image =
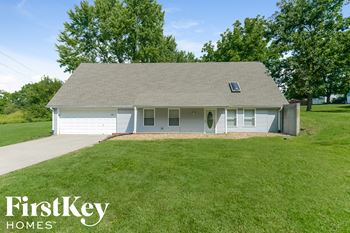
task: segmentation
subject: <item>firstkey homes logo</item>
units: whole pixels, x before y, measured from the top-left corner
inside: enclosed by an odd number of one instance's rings
[[[31,202],[28,196],[6,196],[6,215],[9,219],[6,223],[6,229],[11,230],[15,229],[19,230],[24,229],[28,230],[33,229],[39,230],[44,229],[48,230],[53,228],[56,223],[55,221],[42,221],[47,217],[73,217],[80,221],[81,224],[87,227],[93,227],[99,224],[102,220],[106,213],[109,203],[96,203],[86,202],[78,205],[78,200],[82,198],[79,196],[65,196],[55,199],[51,202],[47,201],[35,202]],[[37,217],[39,221],[25,221],[25,217]],[[23,220],[19,221],[11,221],[10,217],[23,217]]]

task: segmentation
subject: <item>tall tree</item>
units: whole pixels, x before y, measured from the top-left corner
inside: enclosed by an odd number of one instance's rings
[[[7,111],[6,113],[5,109],[8,105],[10,103],[9,96],[11,94],[3,90],[0,90],[0,114],[5,114],[3,113],[7,114]]]
[[[268,48],[269,36],[268,31],[267,24],[264,18],[259,16],[255,18],[246,18],[243,25],[237,20],[233,25],[233,30],[227,29],[222,35],[221,33],[221,38],[217,41],[216,46],[210,41],[204,45],[202,51],[204,54],[202,58],[203,61],[215,61],[219,62],[228,61],[265,61],[267,57],[268,53]]]
[[[349,41],[345,41],[345,46],[338,44],[337,40],[342,37],[343,33],[349,29],[349,20],[343,17],[342,12],[342,8],[347,0],[281,0],[278,4],[280,10],[273,15],[271,27],[273,34],[273,38],[271,47],[279,52],[280,56],[275,59],[275,66],[274,73],[280,75],[275,77],[279,83],[283,83],[286,87],[289,96],[307,97],[308,101],[307,110],[311,112],[312,104],[312,98],[326,92],[326,83],[333,83],[334,77],[337,77],[337,82],[342,82],[347,69],[346,62],[340,62],[346,55],[346,50],[349,46]]]
[[[54,95],[62,85],[62,81],[56,79],[52,79],[47,76],[43,76],[40,82],[27,84],[22,87],[21,90],[15,92],[10,95],[11,102],[17,107],[22,110],[24,110],[27,120],[31,120],[37,118],[45,119],[49,119],[51,115],[51,112],[46,106],[49,101]]]
[[[329,57],[326,68],[326,73],[324,77],[325,87],[325,95],[327,98],[327,103],[331,103],[331,94],[347,94],[350,88],[350,31],[346,31],[344,32],[338,32],[332,39],[329,43],[328,48],[324,49],[324,53]]]
[[[175,62],[179,60],[184,61],[194,61],[192,54],[177,50],[177,46],[174,38],[170,36],[165,36],[163,31],[164,21],[164,13],[161,6],[154,0],[95,0],[92,5],[86,0],[85,0],[73,9],[68,11],[69,22],[64,23],[64,31],[59,34],[57,48],[59,55],[58,61],[65,70],[71,72],[82,62],[101,63],[145,62]]]

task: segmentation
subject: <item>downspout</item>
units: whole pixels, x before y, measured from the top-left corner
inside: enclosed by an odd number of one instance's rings
[[[283,106],[281,106],[278,111],[278,132],[281,133],[282,133],[282,118],[283,120],[282,116]]]

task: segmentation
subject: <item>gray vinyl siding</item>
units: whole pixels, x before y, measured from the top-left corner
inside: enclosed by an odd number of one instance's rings
[[[132,109],[118,109],[117,120],[117,132],[120,133],[132,133],[134,128],[134,110]]]
[[[155,126],[143,126],[143,109],[139,108],[137,116],[137,132],[142,133],[150,132],[159,133],[174,133],[178,132],[183,133],[204,133],[204,108],[180,108],[180,127],[168,126],[168,108],[155,108]],[[256,109],[256,125],[253,127],[244,126],[244,120],[243,109],[238,109],[237,116],[237,126],[234,128],[228,128],[228,132],[278,132],[278,109]],[[225,133],[225,109],[221,108],[217,108],[216,125],[216,133]]]
[[[198,132],[199,133],[203,133],[204,131],[204,109],[196,108],[184,108],[186,109],[181,109],[181,116],[180,120],[181,132],[188,133],[194,133]]]
[[[250,127],[244,126],[244,116],[243,109],[238,109],[237,120],[237,126],[234,128],[228,128],[228,132],[278,132],[278,110],[276,109],[256,109],[256,124],[254,127]],[[225,118],[224,113],[223,111],[220,118]],[[222,131],[221,127],[220,126],[220,130],[218,126],[217,131],[217,132]]]
[[[155,108],[155,122],[154,126],[143,126],[143,109],[139,108],[137,112],[137,133],[150,132],[155,132],[159,133],[163,132],[168,133],[166,132],[173,133],[179,132],[186,133],[194,132],[203,133],[204,129],[204,123],[203,109],[197,108],[186,108],[180,109],[180,126],[168,126],[168,108]]]
[[[225,133],[225,109],[223,109],[219,108],[218,110],[217,108],[217,118],[216,133]]]
[[[137,120],[137,132],[180,132],[180,127],[178,126],[168,126],[168,109],[166,108],[156,108],[155,111],[155,115],[154,126],[144,126],[143,111],[143,109],[138,109]],[[180,120],[181,121],[181,117]],[[181,122],[180,123],[181,126]]]

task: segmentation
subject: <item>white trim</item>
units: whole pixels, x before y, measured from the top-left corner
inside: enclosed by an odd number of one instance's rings
[[[238,128],[238,108],[227,108],[227,111],[234,110],[235,110],[236,114],[234,115],[236,115],[235,117],[236,123],[235,121],[235,126],[232,128]],[[228,118],[227,116],[226,120],[226,124],[227,124]]]
[[[118,108],[116,108],[116,133],[118,133]]]
[[[52,111],[52,129],[51,129],[53,134],[55,134],[55,110],[52,108],[49,109]]]
[[[229,133],[228,132],[227,121],[228,118],[227,117],[227,108],[225,108],[225,134]]]
[[[60,109],[57,108],[57,124],[56,122],[57,128],[57,133],[55,134],[59,135],[60,133]]]
[[[250,128],[256,128],[256,109],[254,108],[244,108],[243,111],[243,127]],[[245,123],[245,111],[248,110],[253,110],[254,112],[254,126],[246,126]]]
[[[180,127],[180,122],[181,114],[180,110],[181,112],[180,108],[168,108],[168,119],[167,117],[168,121],[168,127]],[[172,126],[169,125],[169,114],[170,110],[178,110],[179,116],[179,125],[175,126],[174,125]]]
[[[214,134],[218,133],[217,132],[217,111],[218,113],[217,109],[213,108],[204,108],[204,112],[203,117],[204,123],[203,121],[204,125],[203,124],[204,128],[204,132],[205,134],[207,133],[206,130],[206,124],[207,126],[206,119],[206,111],[213,111],[213,113],[214,117],[213,122],[215,125],[214,130]]]
[[[143,108],[143,117],[142,115],[143,119],[143,125],[145,127],[154,127],[156,123],[155,114],[155,108]],[[154,112],[153,116],[154,120],[154,124],[152,125],[146,125],[144,124],[145,122],[144,123],[145,116],[144,112],[146,111],[144,110],[153,110],[153,114]]]
[[[135,134],[137,131],[137,108],[135,105],[134,110],[134,126],[133,133]]]

